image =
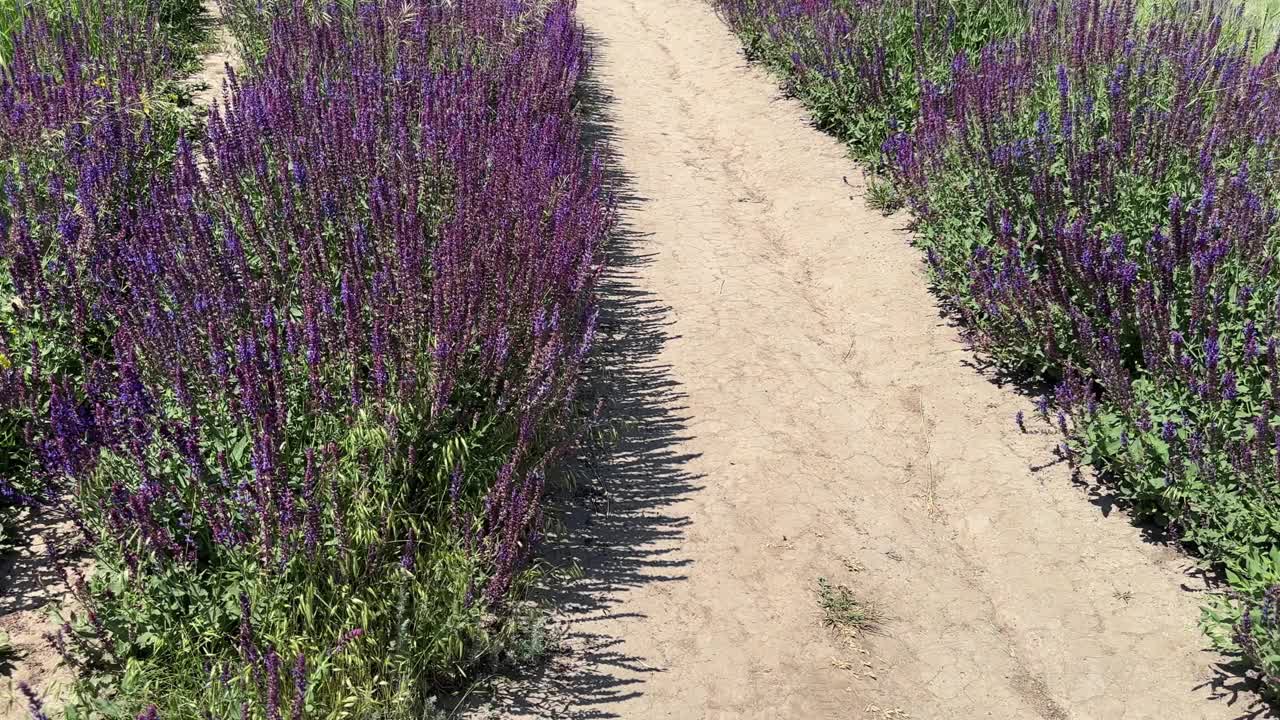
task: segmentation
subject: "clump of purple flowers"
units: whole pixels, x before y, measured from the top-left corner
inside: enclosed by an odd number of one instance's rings
[[[1280,401],[1274,346],[1280,279],[1274,264],[1280,192],[1273,167],[1280,145],[1275,112],[1280,101],[1274,82],[1280,54],[1226,2],[1180,7],[1142,23],[1134,3],[1097,1],[1039,7],[1024,35],[954,63],[946,81],[927,85],[917,128],[885,143],[892,170],[924,223],[923,242],[940,260],[933,268],[949,301],[995,357],[1060,379],[1056,402],[1073,416],[1075,430],[1066,431],[1140,511],[1176,520],[1183,540],[1211,558],[1233,566],[1276,545],[1276,414]],[[974,217],[967,230],[957,231],[954,217]]]
[[[108,319],[94,303],[118,289],[93,283],[89,278],[153,175],[166,164],[166,151],[193,116],[178,104],[180,68],[186,57],[173,30],[193,20],[178,8],[187,0],[106,0],[100,3],[69,3],[53,10],[44,3],[23,4],[20,23],[10,28],[0,80],[0,322],[0,515],[15,507],[57,504],[64,494],[34,460],[39,451],[33,420],[53,413],[50,420],[71,434],[84,429],[80,410],[52,401],[70,391],[60,378],[77,375],[103,357]]]
[[[298,1],[259,5],[265,53],[231,79],[203,134],[180,139],[140,193],[97,197],[94,178],[130,180],[130,143],[93,143],[102,171],[75,175],[80,196],[35,197],[35,183],[14,181],[14,217],[62,217],[56,238],[35,242],[21,219],[3,226],[9,275],[28,309],[21,327],[49,331],[72,359],[56,368],[26,364],[12,401],[32,418],[27,427],[48,487],[75,493],[75,506],[100,562],[82,597],[94,621],[76,632],[94,636],[70,660],[98,670],[135,662],[137,711],[173,716],[235,716],[244,706],[265,717],[298,716],[356,698],[354,711],[421,715],[424,685],[448,681],[502,638],[490,621],[518,585],[539,527],[546,472],[571,434],[578,376],[593,342],[601,244],[613,218],[599,165],[582,152],[572,96],[586,57],[571,2],[317,3]],[[205,648],[197,666],[150,650],[156,646]],[[54,307],[67,319],[55,329],[42,327]],[[152,147],[145,132],[121,136]],[[124,656],[93,649],[122,646]]]
[[[914,126],[926,80],[949,66],[953,59],[978,50],[987,43],[1022,31],[1028,16],[1028,0],[716,0],[717,8],[743,39],[749,56],[762,60],[785,77],[789,90],[806,102],[818,125],[844,139],[855,153],[878,167],[882,164],[881,145],[886,138]]]

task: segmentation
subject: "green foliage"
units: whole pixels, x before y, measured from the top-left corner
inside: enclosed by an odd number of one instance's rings
[[[841,584],[832,584],[825,578],[820,577],[817,581],[818,604],[823,613],[824,623],[830,627],[847,631],[865,630],[877,622],[876,614],[869,606],[857,598],[850,588]]]
[[[36,14],[46,18],[54,27],[66,31],[75,23],[87,22],[88,37],[96,50],[107,52],[113,43],[103,25],[107,18],[141,18],[153,13],[159,22],[160,41],[170,53],[168,62],[185,72],[193,71],[200,56],[200,48],[207,35],[207,21],[201,0],[0,0],[0,69],[5,68],[12,57],[13,37],[24,21]]]
[[[293,5],[292,0],[225,0],[222,4],[223,20],[240,47],[241,56],[251,65],[265,56],[272,19],[282,12],[290,12]],[[314,20],[324,16],[323,6],[322,2],[307,2],[304,7],[312,14]],[[349,8],[353,0],[338,0]]]
[[[1275,678],[1280,678],[1280,638],[1275,629],[1277,614],[1280,610],[1280,554],[1280,548],[1273,548],[1268,552],[1253,550],[1229,562],[1226,573],[1234,594],[1216,595],[1202,611],[1201,624],[1217,649],[1223,652],[1238,654],[1246,665],[1259,669],[1267,681],[1261,686],[1265,695],[1272,703],[1280,701],[1280,693]]]
[[[892,182],[878,177],[870,177],[866,187],[866,201],[868,206],[881,212],[886,215],[890,215],[902,208],[904,204],[904,200]]]
[[[290,414],[307,418],[294,435],[323,447],[333,445],[345,460],[320,480],[313,502],[324,510],[320,518],[322,544],[313,555],[298,547],[284,564],[265,564],[248,543],[241,552],[218,549],[218,563],[168,567],[138,576],[129,571],[138,558],[106,549],[98,555],[96,571],[84,590],[97,612],[99,627],[81,623],[76,644],[83,679],[68,717],[132,718],[137,711],[130,698],[155,698],[162,717],[196,717],[205,709],[217,717],[237,717],[242,699],[256,695],[255,665],[247,664],[234,640],[243,630],[243,608],[250,608],[255,647],[278,654],[286,671],[297,657],[306,658],[308,718],[417,718],[430,709],[430,689],[462,685],[476,665],[518,666],[540,653],[547,640],[533,614],[493,615],[479,599],[477,579],[486,577],[482,561],[469,545],[470,527],[456,525],[450,518],[478,516],[482,492],[514,438],[511,426],[477,423],[447,437],[423,435],[409,444],[433,449],[433,455],[414,459],[397,454],[382,422],[361,412],[353,424],[345,415]],[[131,463],[106,458],[90,486],[82,489],[85,509],[108,505],[113,484],[136,484]],[[232,434],[209,453],[225,455],[233,475],[250,473],[246,434]],[[457,506],[449,502],[449,469],[466,465],[468,478]],[[156,457],[155,475],[180,479],[184,473]],[[404,410],[403,432],[414,433],[427,424]],[[221,423],[214,408],[202,411],[210,425]],[[92,527],[108,522],[104,514],[85,518]],[[346,642],[337,628],[361,633]],[[195,658],[221,658],[204,667]],[[289,474],[304,478],[303,467]]]
[[[881,146],[892,133],[910,129],[920,111],[921,82],[943,79],[956,53],[974,52],[992,40],[1010,36],[1025,27],[1028,19],[1025,0],[930,0],[915,2],[836,0],[816,24],[804,15],[787,17],[775,0],[734,0],[723,2],[750,58],[759,60],[786,79],[788,89],[807,105],[816,124],[847,142],[856,157],[878,166],[882,161]],[[841,54],[833,59],[823,52],[831,43],[818,41],[818,36],[839,38]]]

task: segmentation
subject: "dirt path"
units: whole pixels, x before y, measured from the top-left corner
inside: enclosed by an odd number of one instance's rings
[[[11,652],[0,660],[0,720],[26,720],[29,716],[25,700],[18,692],[17,684],[24,681],[46,698],[56,698],[66,687],[70,675],[58,665],[60,658],[46,636],[57,632],[57,626],[50,617],[50,610],[67,593],[66,572],[70,561],[62,554],[78,540],[74,526],[57,512],[28,511],[21,514],[15,528],[8,528],[22,541],[19,547],[0,558],[0,631],[7,637]]]
[[[192,98],[197,106],[205,108],[211,107],[214,101],[222,97],[224,81],[227,75],[227,64],[238,70],[241,66],[241,60],[237,51],[234,38],[224,23],[220,5],[217,0],[203,0],[204,11],[212,21],[210,44],[207,54],[203,58],[201,70],[190,80],[198,87]]]
[[[591,513],[572,520],[567,552],[584,565],[584,578],[566,592],[572,653],[539,680],[497,690],[496,709],[512,716],[657,718],[1178,719],[1240,717],[1250,700],[1211,687],[1215,660],[1195,627],[1199,600],[1185,558],[1144,541],[1140,531],[1071,481],[1067,467],[1044,464],[1057,441],[1048,431],[1019,435],[1012,418],[1032,402],[987,380],[938,311],[900,218],[886,219],[865,208],[860,184],[841,181],[855,169],[836,142],[811,128],[796,103],[780,99],[775,82],[743,61],[736,40],[699,0],[580,0],[580,14],[595,42],[596,89],[603,116],[594,131],[612,144],[625,226],[611,287],[613,411],[634,425],[580,493]],[[851,639],[823,626],[815,593],[819,576],[847,585],[884,615],[879,630]]]

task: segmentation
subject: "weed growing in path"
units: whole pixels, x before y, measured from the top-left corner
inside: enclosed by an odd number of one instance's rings
[[[901,209],[905,205],[904,200],[893,183],[877,176],[872,176],[867,179],[866,192],[866,201],[868,206],[886,215],[891,215]]]
[[[856,634],[873,628],[879,623],[880,618],[872,606],[857,598],[848,586],[841,584],[833,584],[821,576],[817,581],[817,598],[819,607],[822,611],[824,625],[841,631]]]

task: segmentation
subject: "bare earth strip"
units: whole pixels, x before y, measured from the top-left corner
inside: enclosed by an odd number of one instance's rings
[[[1149,542],[1102,498],[1090,498],[1061,464],[1044,467],[1057,441],[1047,430],[1018,434],[1012,418],[1031,401],[989,381],[939,312],[900,218],[884,218],[864,207],[862,186],[841,180],[854,169],[837,142],[810,127],[797,103],[780,98],[775,81],[744,63],[736,40],[699,0],[580,0],[580,14],[596,46],[592,102],[601,106],[594,132],[610,145],[625,222],[610,283],[606,373],[615,387],[610,413],[630,420],[623,439],[580,493],[591,513],[571,520],[566,552],[583,565],[585,577],[565,591],[571,653],[538,679],[497,688],[490,709],[511,717],[626,718],[1204,719],[1241,717],[1253,700],[1214,685],[1216,661],[1195,626],[1201,599],[1186,558]],[[823,626],[815,595],[819,576],[848,585],[883,616],[879,629],[851,638]]]
[[[204,10],[213,23],[210,33],[212,37],[210,50],[203,58],[201,70],[191,81],[198,87],[192,98],[196,105],[206,108],[211,107],[216,99],[221,98],[224,91],[223,85],[227,75],[227,65],[231,66],[233,70],[239,70],[242,64],[234,39],[224,22],[218,0],[204,0]]]

